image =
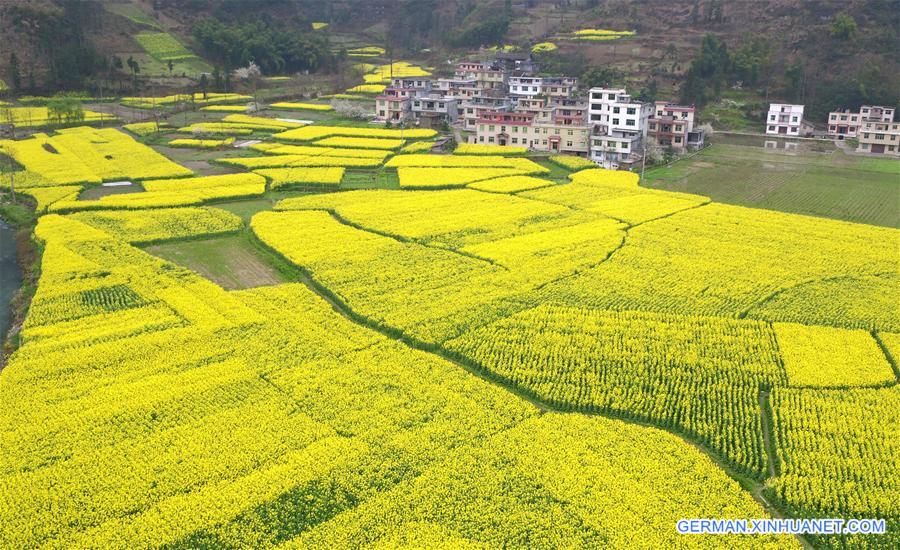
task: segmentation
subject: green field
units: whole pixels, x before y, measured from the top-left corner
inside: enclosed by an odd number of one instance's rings
[[[235,235],[160,244],[148,247],[147,251],[157,256],[184,266],[209,279],[226,289],[231,290],[278,284],[288,281],[288,277],[278,268],[273,259],[269,257],[258,247],[252,243],[247,232]]]
[[[846,155],[840,150],[814,142],[802,143],[796,151],[774,150],[747,144],[717,143],[693,157],[647,171],[643,185],[647,187],[705,195],[720,202],[890,227],[900,226],[900,161]]]

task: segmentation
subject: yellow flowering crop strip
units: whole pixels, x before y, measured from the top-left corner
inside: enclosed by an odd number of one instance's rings
[[[84,210],[165,208],[203,204],[212,200],[258,196],[264,193],[266,188],[266,180],[261,176],[250,173],[244,173],[186,178],[154,180],[142,182],[146,192],[108,195],[96,200],[59,200],[50,205],[50,212],[70,212]]]
[[[758,404],[759,385],[784,382],[777,361],[777,349],[770,329],[764,323],[629,312],[608,312],[540,306],[476,330],[447,344],[492,372],[552,403],[645,419],[694,435],[726,458],[737,468],[758,476],[765,472],[766,460],[759,423]],[[575,333],[584,347],[576,346],[568,335]],[[576,370],[565,366],[578,364]],[[727,386],[727,393],[717,390]]]
[[[138,136],[144,137],[157,134],[161,131],[164,131],[167,127],[166,123],[157,124],[156,122],[141,122],[122,125],[124,129]]]
[[[456,168],[433,168],[406,167],[397,169],[401,188],[416,189],[462,187],[473,182],[506,176],[510,176],[524,173],[523,171],[513,168],[472,168],[468,167]]]
[[[301,128],[290,130],[272,135],[276,139],[286,141],[310,141],[335,136],[371,138],[406,139],[415,139],[430,138],[437,135],[436,130],[424,129],[392,129],[312,125]]]
[[[222,123],[197,123],[184,127],[178,129],[177,132],[181,133],[202,134],[220,134],[236,136],[249,136],[255,131],[263,129],[255,126],[249,127],[241,124],[224,122]]]
[[[208,140],[184,138],[171,140],[166,144],[171,147],[190,148],[203,149],[215,149],[228,147],[234,144],[235,139],[234,136],[219,140]]]
[[[569,155],[556,155],[548,157],[550,161],[567,169],[574,171],[585,169],[595,169],[598,167],[596,163],[586,158]]]
[[[503,193],[514,193],[554,185],[554,182],[530,176],[522,175],[511,176],[489,179],[468,184],[467,187],[483,191]]]
[[[261,168],[310,167],[339,167],[374,168],[382,165],[381,159],[375,158],[330,156],[275,155],[260,157],[240,157],[216,159],[216,163],[232,166],[237,166],[247,169],[253,170]]]
[[[529,151],[526,147],[505,146],[478,144],[474,144],[462,143],[454,150],[454,154],[461,155],[524,155]]]
[[[315,141],[313,145],[319,145],[329,147],[340,147],[364,149],[371,149],[394,150],[399,148],[404,145],[405,140],[401,139],[368,138],[366,137],[354,137],[334,136]]]
[[[506,157],[491,155],[439,155],[417,154],[394,155],[384,166],[397,168],[406,167],[463,168],[510,168],[519,170],[523,173],[548,173],[548,169],[526,158]]]
[[[366,46],[350,49],[348,50],[348,54],[365,54],[384,55],[386,50],[382,47],[376,46]]]
[[[71,218],[95,227],[116,238],[129,243],[140,244],[192,237],[205,236],[236,232],[242,229],[243,223],[238,216],[220,209],[205,207],[189,207],[185,208],[125,211],[87,212],[71,214]]]
[[[56,186],[34,187],[27,187],[18,191],[31,197],[36,201],[36,212],[40,213],[46,211],[51,204],[61,200],[72,201],[76,200],[83,187],[77,186]]]
[[[222,121],[223,123],[238,124],[242,126],[251,128],[256,127],[267,130],[284,130],[294,128],[299,128],[306,125],[303,123],[265,117],[240,114],[231,114],[225,116]]]
[[[250,149],[260,151],[272,155],[326,156],[350,157],[365,158],[383,160],[392,154],[390,151],[379,150],[375,149],[356,149],[332,147],[300,145],[290,145],[278,143],[265,142],[250,146]]]
[[[293,102],[276,102],[268,106],[272,109],[279,110],[301,110],[324,111],[333,111],[334,109],[331,105],[327,104],[315,103]]]
[[[244,113],[248,111],[249,106],[235,105],[210,105],[199,108],[202,111],[216,112],[237,113]]]
[[[6,124],[11,118],[13,127],[20,128],[42,128],[54,126],[67,126],[89,124],[102,121],[107,122],[114,122],[119,119],[111,114],[86,110],[82,110],[82,117],[76,120],[58,119],[52,117],[47,107],[41,106],[14,107],[0,106],[0,122]]]
[[[789,382],[792,386],[838,387],[889,384],[896,382],[895,374],[877,343],[868,332],[858,329],[852,330],[829,327],[809,326],[792,323],[775,323],[774,326]]]
[[[98,129],[79,127],[60,131],[56,136],[50,137],[44,134],[34,134],[30,139],[15,141],[0,141],[0,149],[6,152],[29,171],[38,175],[43,185],[97,184],[101,182],[125,179],[139,180],[153,178],[187,176],[193,174],[190,170],[171,161],[151,148],[139,143],[126,134],[114,129]]]
[[[385,85],[381,84],[362,84],[347,89],[347,92],[352,93],[367,94],[376,95],[382,93],[386,87]]]
[[[403,147],[401,150],[402,153],[426,153],[431,151],[434,146],[434,142],[430,141],[415,141]]]
[[[559,48],[555,43],[549,42],[542,42],[534,45],[531,49],[532,53],[543,53],[548,52],[555,51]]]
[[[900,517],[900,503],[897,499],[896,457],[900,454],[900,440],[896,436],[897,421],[896,412],[900,406],[900,392],[897,385],[886,388],[860,388],[844,390],[775,388],[772,401],[776,444],[781,472],[770,483],[778,500],[792,509],[801,517],[867,517],[888,518],[888,534],[877,537],[885,542],[896,541],[896,531],[891,531]]]
[[[253,172],[269,179],[271,189],[279,189],[293,187],[336,187],[340,184],[344,174],[345,168],[341,167],[297,167],[293,168],[274,168],[257,170]]]

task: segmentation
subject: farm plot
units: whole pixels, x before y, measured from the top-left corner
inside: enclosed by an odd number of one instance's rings
[[[792,537],[682,538],[672,526],[681,517],[758,518],[768,514],[753,497],[764,490],[787,516],[883,517],[896,529],[896,368],[900,274],[896,260],[897,230],[710,202],[709,197],[640,187],[634,174],[508,156],[399,154],[389,158],[355,140],[412,139],[385,129],[309,125],[281,129],[299,144],[257,143],[258,156],[222,159],[240,173],[207,177],[143,176],[143,199],[71,200],[72,191],[111,178],[181,166],[106,157],[108,136],[74,132],[47,151],[45,136],[18,152],[49,210],[68,212],[72,201],[92,211],[41,216],[35,235],[44,250],[39,284],[16,352],[0,376],[0,424],[0,495],[0,546],[244,547],[396,546],[582,547],[630,545],[635,535],[653,547],[702,546],[798,547]],[[494,176],[468,188],[412,190],[402,185],[403,172],[427,171],[454,187],[468,173]],[[270,190],[279,184],[346,188],[357,184],[395,187],[331,193]],[[355,148],[317,146],[310,141],[351,137]],[[897,544],[893,535],[849,540],[856,545]],[[214,198],[223,209],[197,206]]]
[[[877,164],[836,151],[830,154],[801,151],[795,154],[774,153],[758,147],[716,144],[689,159],[676,162],[671,167],[649,170],[644,185],[653,188],[702,194],[721,202],[900,228],[900,188],[897,184],[900,173],[900,161],[887,160]]]

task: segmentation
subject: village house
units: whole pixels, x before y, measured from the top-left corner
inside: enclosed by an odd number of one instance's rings
[[[800,136],[803,122],[804,105],[772,103],[769,108],[766,120],[766,135]]]
[[[683,150],[689,147],[699,148],[703,146],[704,135],[702,131],[695,131],[694,122],[696,110],[694,106],[682,106],[664,101],[657,101],[648,120],[648,137],[657,144],[664,147],[670,147],[677,150]]]
[[[875,117],[870,120],[864,119],[860,128],[857,137],[859,144],[856,151],[861,152],[877,154],[883,154],[887,156],[900,157],[900,123],[880,120]]]

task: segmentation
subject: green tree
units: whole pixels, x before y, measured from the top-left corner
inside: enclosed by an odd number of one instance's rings
[[[64,122],[68,123],[80,121],[84,119],[84,111],[80,100],[67,95],[58,94],[47,101],[48,118],[57,122],[58,124]]]
[[[845,41],[854,37],[857,32],[857,24],[853,17],[845,13],[840,13],[835,16],[830,29],[830,33],[832,37],[838,40]]]
[[[9,61],[9,76],[12,89],[14,93],[19,93],[21,86],[21,77],[19,63],[17,55],[14,52],[10,54]]]
[[[592,67],[585,71],[581,76],[581,83],[583,88],[600,87],[605,87],[614,85],[620,83],[623,74],[611,67],[606,66],[604,67]]]

